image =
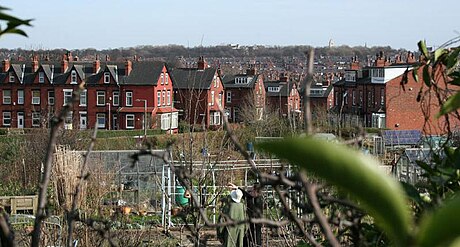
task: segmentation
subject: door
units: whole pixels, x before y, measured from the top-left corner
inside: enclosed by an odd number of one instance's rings
[[[18,112],[17,115],[17,127],[20,128],[24,128],[24,113],[22,112]]]
[[[87,127],[87,115],[85,114],[80,114],[80,129],[86,129]]]

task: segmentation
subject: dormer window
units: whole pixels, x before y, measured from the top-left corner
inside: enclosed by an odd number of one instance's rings
[[[278,86],[271,86],[273,87],[268,87],[268,92],[280,92],[280,87]]]
[[[15,77],[13,72],[10,72],[9,75],[9,82],[15,82]]]
[[[104,75],[104,83],[110,83],[110,73],[109,72],[105,72]]]
[[[239,77],[235,78],[235,84],[246,84],[248,81],[246,77]]]
[[[39,83],[44,83],[45,79],[44,74],[44,72],[40,72],[38,73],[39,81],[38,79]]]
[[[356,80],[356,75],[355,71],[347,71],[345,74],[345,81],[351,82],[355,82]]]
[[[72,70],[71,73],[71,84],[76,84],[77,82],[77,74],[75,70]]]
[[[372,77],[376,77],[383,78],[384,76],[384,70],[383,68],[380,68],[376,69],[372,69],[372,71],[371,69]]]

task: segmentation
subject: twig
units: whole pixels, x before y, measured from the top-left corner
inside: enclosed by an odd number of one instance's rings
[[[310,49],[308,53],[308,67],[307,76],[306,74],[304,89],[305,87],[304,94],[304,124],[305,132],[308,136],[308,134],[312,134],[312,119],[311,115],[310,98],[310,91],[311,85],[313,81],[313,71],[314,53],[314,49]]]
[[[79,85],[79,89],[78,91],[73,94],[71,102],[68,102],[63,108],[58,117],[53,117],[50,122],[51,126],[50,132],[50,136],[46,152],[45,160],[44,165],[44,171],[40,181],[39,188],[38,207],[35,219],[33,232],[32,233],[31,247],[39,247],[41,231],[42,221],[46,218],[46,214],[45,209],[47,202],[47,191],[50,179],[51,174],[53,157],[57,140],[58,132],[64,122],[65,118],[72,108],[74,102],[78,101],[79,95],[79,90],[82,90],[84,87],[84,81]]]
[[[307,181],[305,173],[301,173],[301,178],[304,185],[306,189],[308,198],[313,208],[314,215],[315,215],[322,229],[324,234],[328,240],[331,245],[332,246],[336,247],[340,246],[339,242],[338,241],[332,232],[332,231],[328,222],[328,221],[322,212],[320,207],[316,193],[318,187],[314,184],[312,184]]]
[[[77,203],[81,192],[81,188],[83,185],[84,181],[88,178],[89,174],[87,171],[87,166],[89,158],[89,156],[93,149],[96,140],[97,134],[97,123],[95,123],[94,128],[94,129],[88,149],[84,157],[83,165],[82,165],[80,173],[80,177],[73,196],[72,207],[70,211],[67,216],[68,226],[67,247],[71,247],[72,243],[72,236],[74,225],[75,218],[78,217],[77,207],[78,207]]]

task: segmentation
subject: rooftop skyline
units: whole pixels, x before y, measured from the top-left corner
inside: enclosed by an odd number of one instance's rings
[[[98,49],[110,49],[143,45],[162,45],[175,44],[187,47],[204,46],[211,46],[223,44],[258,45],[310,45],[318,47],[327,46],[331,38],[336,45],[363,46],[387,46],[415,50],[417,42],[422,39],[426,40],[428,45],[436,47],[450,39],[459,35],[460,28],[457,21],[459,2],[454,0],[446,0],[441,4],[427,0],[411,1],[327,0],[317,1],[287,0],[283,1],[265,0],[244,1],[240,0],[226,1],[205,0],[199,1],[153,1],[143,0],[125,1],[89,0],[73,1],[51,0],[40,2],[21,0],[5,0],[0,4],[11,9],[8,13],[24,19],[34,18],[33,27],[22,28],[27,32],[29,38],[16,35],[7,35],[1,38],[0,48],[45,49],[65,48],[70,49],[93,48]]]

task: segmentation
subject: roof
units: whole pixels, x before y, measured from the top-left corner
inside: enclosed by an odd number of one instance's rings
[[[174,83],[174,87],[178,89],[209,89],[216,73],[216,69],[212,68],[208,68],[203,70],[193,69],[183,69],[173,69],[171,74],[173,78]]]
[[[286,82],[274,81],[270,81],[268,82],[264,82],[264,84],[267,98],[268,97],[272,97],[276,96],[287,97],[294,86],[294,82]],[[279,92],[271,92],[267,89],[270,87],[276,87],[279,86],[280,88]],[[289,86],[289,89],[286,87]]]
[[[239,74],[235,75],[227,75],[222,78],[223,83],[225,88],[254,88],[259,76],[260,75],[252,75],[242,74]],[[247,79],[247,83],[236,83],[235,79],[237,78],[243,78]]]
[[[158,79],[161,73],[164,66],[167,65],[163,62],[153,61],[143,61],[139,62],[132,62],[132,70],[129,76],[124,77],[125,79],[120,84],[139,85],[157,85]]]

